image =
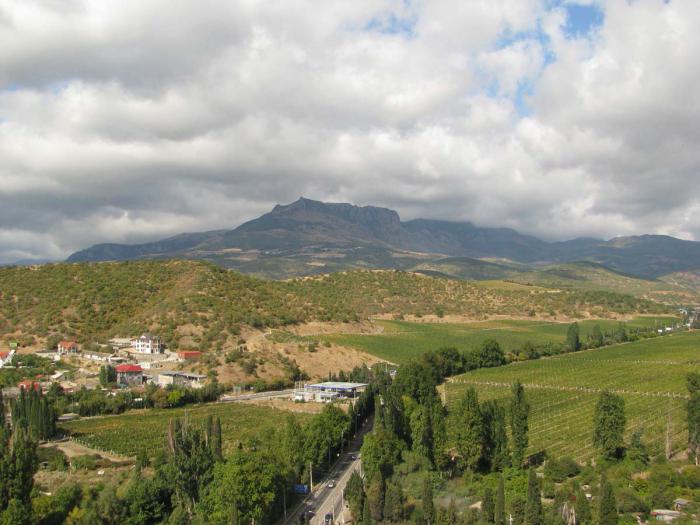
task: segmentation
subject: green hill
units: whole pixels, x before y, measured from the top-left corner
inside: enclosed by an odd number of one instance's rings
[[[647,279],[615,271],[600,264],[582,261],[572,263],[553,265],[512,275],[508,278],[515,282],[531,284],[551,288],[568,288],[584,290],[608,290],[667,303],[680,304],[700,301],[700,287],[691,285],[687,282],[662,279]]]
[[[56,264],[31,267],[0,267],[0,335],[3,339],[60,336],[75,337],[84,342],[155,329],[175,349],[185,327],[194,337],[194,345],[204,350],[222,345],[237,336],[242,324],[260,328],[312,321],[355,321],[379,315],[442,315],[457,314],[475,319],[491,316],[532,317],[564,316],[574,318],[590,316],[602,317],[641,313],[666,314],[670,309],[657,303],[614,292],[545,289],[525,286],[515,288],[480,286],[464,281],[432,277],[401,271],[354,271],[282,281],[270,281],[242,275],[207,263],[183,260],[106,263]]]

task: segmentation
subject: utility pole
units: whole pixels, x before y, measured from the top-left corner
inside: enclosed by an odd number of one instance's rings
[[[311,460],[309,463],[310,482],[310,490],[313,491],[313,468]]]

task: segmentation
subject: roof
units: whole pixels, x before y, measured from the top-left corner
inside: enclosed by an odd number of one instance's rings
[[[320,383],[307,385],[308,388],[320,390],[346,391],[350,391],[365,387],[367,386],[367,384],[361,383],[339,382],[324,382]]]
[[[73,346],[73,345],[77,346],[77,343],[74,341],[69,341],[65,340],[60,342],[59,341],[58,346],[66,347],[64,346]]]
[[[0,358],[3,359],[4,359],[9,356],[9,352],[5,351],[0,351]]]
[[[200,355],[203,353],[200,351],[190,350],[187,350],[183,351],[179,351],[178,354],[181,355]]]
[[[121,364],[123,365],[118,365],[115,369],[117,373],[132,373],[141,372],[143,371],[141,367],[142,366],[130,364]]]
[[[158,375],[177,377],[181,377],[192,380],[198,380],[205,379],[207,376],[199,374],[181,371],[158,371],[157,374]]]

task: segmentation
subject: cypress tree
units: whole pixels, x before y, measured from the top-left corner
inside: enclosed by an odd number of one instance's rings
[[[591,512],[590,505],[587,498],[585,494],[581,488],[579,488],[576,493],[576,499],[574,508],[576,516],[576,525],[591,525]]]
[[[495,525],[505,525],[506,518],[505,517],[505,500],[504,479],[503,474],[499,475],[496,496],[494,516],[494,521]]]
[[[567,332],[566,343],[567,350],[570,352],[574,352],[580,350],[581,346],[580,339],[579,328],[578,323],[572,323],[568,328]]]
[[[424,520],[427,525],[435,525],[435,510],[433,498],[433,492],[432,481],[429,473],[425,478],[423,486],[422,497],[422,507]]]
[[[491,524],[495,523],[494,522],[495,507],[494,502],[493,493],[491,489],[487,487],[484,491],[481,508],[482,517],[482,521]]]
[[[460,457],[461,466],[466,469],[475,470],[483,457],[484,435],[483,418],[479,407],[477,393],[473,388],[469,388],[461,399],[455,405],[451,412],[451,419],[449,427],[452,441]]]
[[[508,447],[508,440],[506,428],[506,419],[504,410],[496,401],[487,401],[482,406],[482,410],[484,421],[484,432],[485,436],[484,447],[484,463],[491,471],[501,471],[510,464],[510,455]]]
[[[687,416],[688,438],[688,444],[692,458],[697,466],[700,459],[700,373],[694,372],[687,375],[687,386],[690,396],[687,405]]]
[[[593,328],[591,334],[591,345],[595,348],[601,347],[604,343],[604,338],[600,327],[597,323]]]
[[[541,525],[543,520],[542,512],[541,495],[539,481],[533,468],[530,468],[528,474],[527,497],[525,512],[525,517],[524,521],[525,525]]]
[[[616,501],[612,486],[607,480],[606,476],[604,474],[601,476],[598,502],[597,525],[617,525],[618,521],[618,517]]]
[[[528,424],[529,412],[529,405],[526,399],[524,388],[518,380],[512,387],[513,396],[511,403],[510,417],[512,438],[513,442],[513,466],[520,468],[524,461],[526,452],[528,445],[528,434],[529,428]]]
[[[373,522],[371,514],[370,509],[369,503],[367,498],[364,499],[364,500],[362,516],[362,525],[372,525]]]
[[[604,390],[600,395],[595,408],[594,417],[594,427],[593,444],[599,451],[604,458],[611,459],[618,457],[620,452],[624,446],[624,432],[626,423],[624,398]]]
[[[511,502],[511,513],[513,520],[513,525],[522,525],[524,521],[525,516],[526,502],[521,496],[515,496]]]

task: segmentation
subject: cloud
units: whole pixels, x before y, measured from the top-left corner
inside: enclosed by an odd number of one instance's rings
[[[637,0],[472,2],[377,0],[309,2],[207,2],[163,1],[83,2],[64,0],[15,2],[0,0],[0,262],[29,258],[59,258],[95,242],[140,242],[186,231],[229,228],[298,196],[390,206],[405,216],[471,220],[482,225],[507,226],[551,239],[659,232],[700,239],[694,216],[700,207],[700,193],[695,184],[699,171],[700,55],[700,8],[694,0]],[[586,8],[602,15],[587,19]]]

